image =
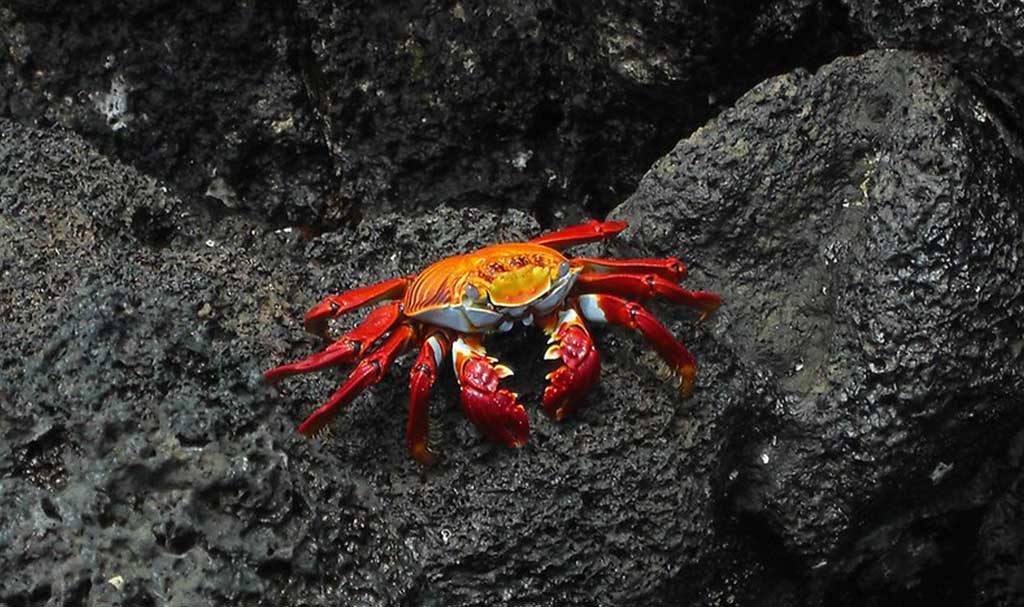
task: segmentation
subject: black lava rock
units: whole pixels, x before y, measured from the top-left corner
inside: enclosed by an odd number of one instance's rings
[[[200,3],[8,1],[0,4],[0,570],[0,605],[482,605],[1016,606],[1024,603],[1024,229],[1019,10],[1010,4],[786,0],[695,2],[430,2],[373,5],[323,0]],[[442,459],[424,469],[405,452],[409,356],[336,419],[330,440],[307,441],[295,429],[345,378],[335,369],[264,386],[262,371],[326,347],[302,329],[302,314],[326,294],[417,271],[436,259],[495,242],[517,241],[610,209],[628,197],[611,215],[632,222],[618,240],[571,250],[575,255],[678,256],[691,267],[685,287],[722,293],[726,304],[710,319],[657,301],[648,306],[694,352],[700,368],[693,398],[682,400],[643,340],[619,329],[592,328],[603,362],[601,380],[577,415],[557,424],[542,414],[544,336],[532,329],[489,337],[487,347],[517,373],[506,382],[528,406],[532,435],[519,451],[486,442],[463,416],[449,364],[433,390],[431,421]],[[836,59],[867,46],[913,46],[934,54],[889,50]],[[358,312],[334,323],[336,332],[357,322]]]
[[[78,131],[101,150],[145,172],[173,183],[182,194],[224,214],[248,212],[282,223],[316,224],[338,219],[329,206],[332,170],[301,74],[305,50],[294,13],[286,4],[221,0],[189,4],[173,2],[60,2],[15,0],[0,8],[0,114],[26,124],[45,126],[58,124]]]
[[[812,75],[798,72],[763,82],[726,112],[680,144],[650,170],[636,193],[612,215],[632,222],[624,252],[663,255],[683,252],[701,283],[719,290],[726,302],[714,326],[716,339],[743,360],[747,371],[768,377],[772,400],[745,402],[742,415],[750,421],[725,487],[730,517],[749,526],[795,579],[806,580],[822,604],[861,604],[876,595],[925,604],[955,604],[971,594],[970,552],[985,503],[1001,485],[987,479],[986,460],[1002,453],[1024,419],[1021,337],[1024,320],[1024,227],[1021,204],[1024,166],[998,117],[947,66],[926,56],[897,52],[874,52],[855,59],[841,59]]]
[[[255,3],[220,0],[191,5],[169,2],[64,2],[15,0],[0,8],[0,114],[29,125],[65,125],[124,162],[173,183],[182,194],[223,214],[249,213],[278,225],[305,224],[322,231],[359,217],[397,209],[413,212],[445,205],[531,208],[545,222],[559,212],[574,217],[608,210],[632,191],[642,171],[677,140],[762,78],[797,65],[815,65],[852,46],[844,29],[831,27],[842,11],[814,0],[770,0],[711,4],[610,2],[592,9],[551,2],[430,2],[380,5],[321,0]]]
[[[969,77],[982,85],[979,90],[986,96],[990,111],[999,112],[1019,130],[1024,127],[1024,71],[1021,67],[1024,62],[1024,6],[1011,0],[990,0],[964,3],[953,0],[911,0],[903,2],[887,2],[883,0],[843,0],[849,10],[854,27],[874,45],[884,48],[916,49],[940,53],[960,66]]]
[[[438,204],[513,206],[533,210],[546,222],[555,210],[577,217],[586,212],[604,212],[634,189],[638,176],[676,140],[765,76],[796,65],[814,65],[852,45],[841,28],[818,36],[840,11],[811,0],[700,3],[686,2],[604,2],[587,7],[545,0],[525,2],[432,2],[374,7],[334,0],[299,0],[299,6],[310,25],[315,76],[310,78],[338,172],[341,198],[359,211],[434,206]]]

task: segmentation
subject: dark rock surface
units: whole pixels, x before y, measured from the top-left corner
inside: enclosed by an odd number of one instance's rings
[[[813,0],[766,0],[707,4],[608,2],[593,10],[557,2],[428,2],[384,5],[326,0],[292,0],[266,3],[219,0],[186,6],[173,2],[48,2],[14,0],[0,7],[0,114],[24,123],[67,126],[136,169],[172,182],[185,198],[201,199],[222,213],[247,212],[279,224],[307,224],[323,229],[347,220],[395,209],[432,208],[439,205],[519,207],[548,222],[556,210],[573,216],[606,211],[631,192],[642,172],[677,140],[761,79],[797,65],[812,66],[853,47],[843,29],[831,27],[839,8]]]
[[[173,183],[183,196],[200,199],[222,213],[249,212],[279,222],[312,224],[336,219],[337,211],[330,208],[331,174],[329,156],[323,144],[302,75],[305,48],[294,13],[286,3],[221,0],[188,4],[155,0],[140,2],[69,2],[14,0],[0,4],[0,114],[24,123],[44,126],[58,124],[76,130],[103,151],[143,171]]]
[[[1003,485],[991,478],[987,459],[1003,452],[1022,422],[1024,279],[1024,163],[985,104],[947,66],[924,56],[898,52],[874,52],[855,59],[840,59],[812,75],[799,72],[766,81],[655,164],[634,195],[612,215],[631,222],[622,252],[666,255],[683,250],[699,271],[691,273],[714,285],[727,302],[716,324],[716,337],[770,379],[772,399],[747,404],[752,425],[726,490],[730,513],[763,536],[796,576],[807,579],[828,604],[860,604],[875,593],[947,605],[971,595],[970,552],[985,505]]]
[[[969,77],[980,82],[985,95],[992,96],[991,109],[1004,114],[1007,119],[1013,121],[1018,130],[1024,128],[1024,52],[1024,4],[1010,0],[988,0],[976,2],[960,2],[956,0],[911,0],[903,2],[888,2],[884,0],[844,0],[855,27],[881,48],[917,49],[940,53],[961,67]]]
[[[317,74],[314,85],[338,172],[342,199],[377,208],[433,207],[437,204],[494,204],[535,210],[541,219],[551,218],[552,210],[604,212],[634,189],[638,176],[677,140],[760,79],[796,65],[809,66],[852,46],[839,28],[817,36],[836,15],[836,7],[811,0],[777,0],[749,2],[604,2],[579,6],[547,0],[485,2],[430,2],[369,10],[360,4],[330,0],[300,0],[299,5],[312,25],[311,43]]]
[[[814,1],[599,3],[585,10],[556,2],[402,4],[388,9],[322,0],[273,3],[0,2],[0,570],[0,605],[859,605],[1024,605],[1024,154],[1019,96],[1020,10],[1007,1],[977,5]],[[576,252],[680,256],[691,267],[687,287],[720,291],[727,304],[703,324],[691,312],[656,303],[650,307],[692,350],[701,366],[693,399],[680,401],[642,341],[619,330],[595,329],[604,369],[587,407],[560,425],[541,414],[543,336],[537,331],[494,337],[487,345],[517,372],[509,381],[528,404],[532,437],[520,451],[485,443],[460,412],[449,368],[432,395],[443,459],[424,470],[404,452],[408,358],[353,404],[324,444],[299,437],[294,427],[342,381],[336,371],[289,379],[279,390],[262,385],[261,371],[324,346],[301,329],[302,313],[325,294],[415,271],[436,258],[602,213],[626,199],[612,214],[633,224],[617,241]],[[831,60],[862,45],[922,47],[937,53],[879,52]]]

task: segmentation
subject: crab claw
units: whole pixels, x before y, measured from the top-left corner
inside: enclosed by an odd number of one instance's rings
[[[461,401],[466,415],[485,437],[510,447],[519,447],[526,443],[529,433],[529,421],[524,407],[517,402],[518,395],[498,386],[500,380],[513,374],[509,368],[496,363],[496,359],[487,356],[481,346],[458,339],[453,345],[453,355],[455,359],[455,368],[461,388]]]
[[[585,326],[575,311],[570,309],[562,313],[549,341],[552,344],[545,353],[545,359],[552,360],[562,359],[563,364],[545,377],[550,381],[543,394],[543,406],[548,415],[559,422],[577,409],[579,404],[597,380],[600,372],[600,357]]]

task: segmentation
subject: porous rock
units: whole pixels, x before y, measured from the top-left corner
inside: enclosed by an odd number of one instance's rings
[[[1012,121],[1018,131],[1024,127],[1024,74],[1020,67],[1024,61],[1024,4],[1011,0],[987,0],[975,2],[960,2],[956,0],[911,0],[904,2],[887,2],[883,0],[843,0],[849,11],[853,27],[876,47],[920,50],[940,54],[959,66],[968,78],[982,85],[978,90],[988,97],[990,111],[1001,113],[1006,120]]]
[[[261,385],[260,371],[324,347],[301,330],[301,313],[326,293],[416,271],[430,260],[495,241],[525,239],[538,227],[522,212],[441,208],[426,218],[388,215],[306,241],[299,230],[273,229],[237,216],[206,218],[139,173],[98,154],[75,135],[59,130],[40,131],[0,120],[0,187],[3,324],[0,328],[0,530],[3,603],[204,604],[521,604],[672,603],[679,598],[752,596],[766,571],[738,541],[716,536],[712,483],[735,424],[718,419],[725,402],[741,402],[762,389],[754,378],[720,379],[708,391],[721,397],[697,407],[680,403],[672,386],[659,381],[640,344],[617,333],[600,333],[605,377],[585,409],[573,420],[556,425],[540,413],[543,337],[535,330],[489,343],[517,372],[513,382],[529,406],[533,432],[525,449],[511,450],[485,442],[462,416],[450,372],[445,372],[433,395],[442,461],[425,471],[406,454],[403,437],[408,386],[405,363],[353,404],[335,424],[333,440],[314,443],[296,434],[295,425],[338,385],[340,374],[328,372],[289,381],[278,391]],[[699,333],[689,342],[699,356],[726,366],[731,358]],[[741,585],[725,574],[740,567],[745,573]]]
[[[734,371],[766,376],[770,398],[741,405],[748,427],[722,488],[729,515],[758,535],[762,546],[808,589],[811,604],[871,604],[880,597],[923,604],[956,604],[984,594],[985,583],[974,587],[968,564],[978,534],[977,519],[990,498],[1007,487],[990,470],[1024,420],[1020,402],[1024,381],[1020,335],[1024,321],[1024,227],[1021,204],[1024,164],[1000,119],[948,65],[932,57],[906,52],[871,52],[860,57],[839,59],[813,74],[799,71],[763,82],[653,166],[631,198],[611,215],[631,222],[618,253],[680,254],[691,263],[691,276],[721,293],[726,302],[712,325],[715,340],[744,363]]]

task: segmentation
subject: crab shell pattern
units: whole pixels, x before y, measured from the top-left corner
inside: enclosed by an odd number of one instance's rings
[[[599,376],[600,359],[585,322],[619,325],[636,329],[646,338],[677,378],[683,397],[691,394],[697,365],[689,352],[641,303],[656,296],[700,310],[702,319],[719,307],[721,300],[715,293],[684,290],[678,283],[686,276],[685,266],[676,258],[650,259],[566,258],[560,249],[613,236],[628,226],[622,221],[593,221],[534,238],[530,242],[498,244],[438,261],[416,275],[396,278],[328,297],[305,314],[305,329],[327,339],[329,320],[364,306],[378,304],[356,327],[334,341],[326,349],[303,360],[273,368],[263,375],[269,384],[286,376],[349,363],[357,364],[344,384],[299,426],[299,432],[311,437],[326,429],[332,417],[370,385],[379,382],[397,357],[414,348],[420,349],[410,375],[411,395],[405,440],[412,456],[427,465],[436,458],[429,443],[429,393],[442,362],[451,354],[465,414],[484,436],[509,446],[522,446],[530,430],[527,415],[516,394],[498,384],[513,371],[487,355],[482,343],[484,334],[509,331],[518,324],[538,326],[550,336],[545,358],[562,364],[549,375],[543,398],[543,409],[557,421],[576,410]]]

